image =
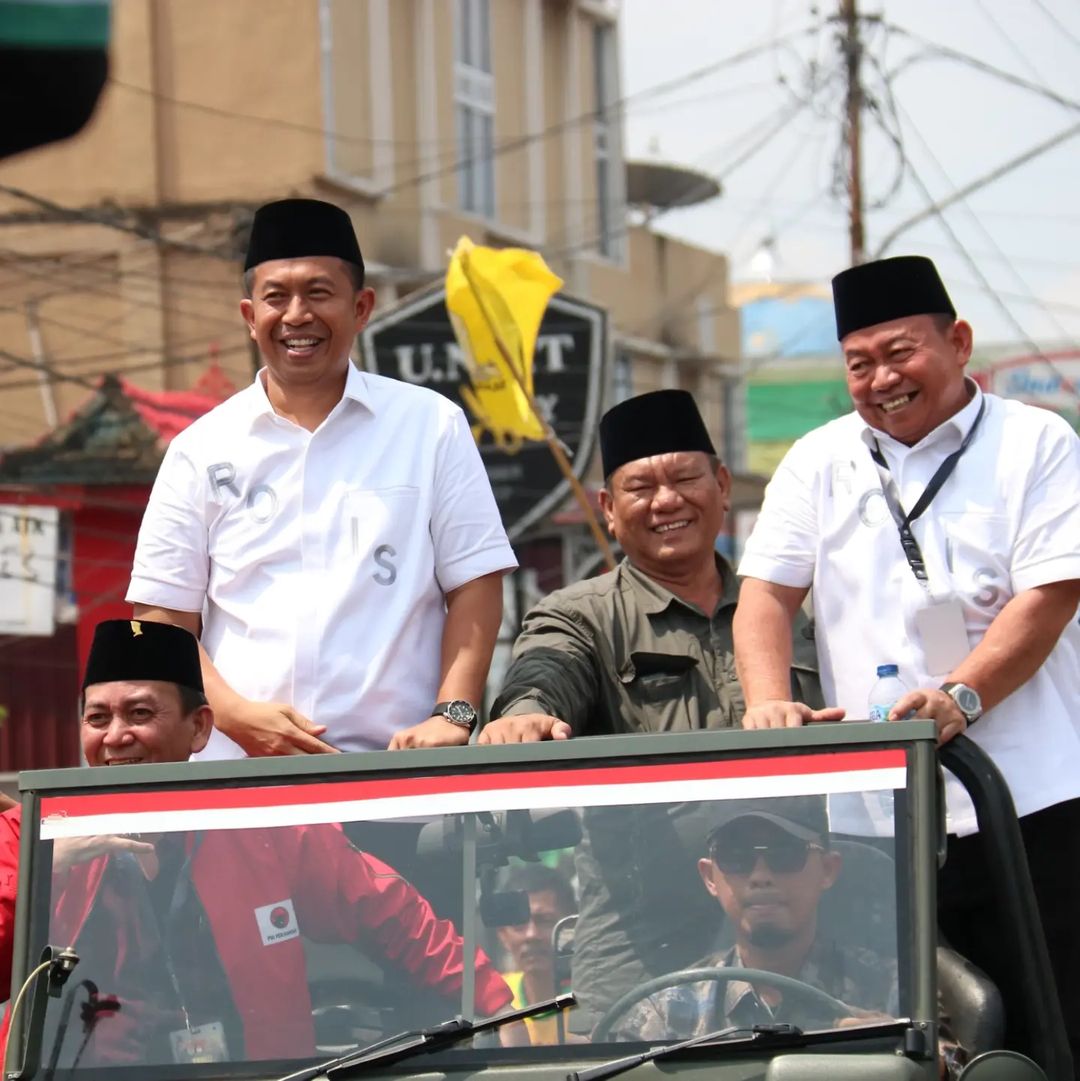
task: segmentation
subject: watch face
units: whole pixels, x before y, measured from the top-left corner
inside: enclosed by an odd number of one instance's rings
[[[961,686],[954,689],[954,699],[962,712],[968,715],[978,713],[981,708],[981,701],[978,694],[970,688]]]
[[[445,709],[445,717],[456,724],[472,726],[476,719],[476,710],[465,700],[456,700],[449,703]]]

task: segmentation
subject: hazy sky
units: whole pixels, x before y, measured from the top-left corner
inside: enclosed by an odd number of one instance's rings
[[[881,18],[866,34],[865,82],[899,139],[899,150],[872,120],[866,122],[864,168],[868,199],[867,246],[872,254],[891,229],[928,205],[927,194],[937,201],[1075,124],[1079,134],[944,211],[955,241],[936,217],[902,232],[887,254],[923,253],[936,259],[959,310],[972,320],[980,340],[1080,344],[1080,4],[1072,0],[859,0],[860,13]],[[653,227],[728,253],[735,281],[762,276],[762,241],[774,237],[772,273],[776,280],[817,279],[824,281],[849,263],[846,203],[830,191],[843,110],[844,82],[832,16],[840,0],[623,0],[622,42],[623,94],[630,97],[625,122],[627,156],[646,156],[658,145],[660,158],[700,168],[723,181],[724,194],[706,205],[665,213]],[[1039,88],[1027,89],[932,52],[934,46],[948,47]],[[720,70],[661,94],[648,89],[710,65]],[[771,46],[747,62],[723,64],[726,59],[754,46]],[[902,152],[905,163],[898,190],[890,193]],[[989,279],[996,303],[978,277]],[[1044,91],[1073,103],[1050,101]]]

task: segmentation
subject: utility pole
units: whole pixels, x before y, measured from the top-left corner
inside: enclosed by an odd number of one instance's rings
[[[850,256],[852,266],[865,261],[864,210],[861,152],[861,121],[863,105],[863,95],[860,77],[861,47],[856,0],[840,0],[840,20],[844,28],[841,43],[844,54],[847,78],[846,119],[848,158],[848,183]]]

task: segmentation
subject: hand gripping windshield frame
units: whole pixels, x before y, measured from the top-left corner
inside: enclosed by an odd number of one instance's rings
[[[936,1034],[934,872],[943,836],[933,726],[924,722],[905,722],[885,726],[850,724],[771,732],[735,731],[595,739],[519,747],[462,748],[397,755],[377,753],[324,760],[273,760],[138,767],[122,771],[72,770],[25,774],[22,779],[24,818],[19,888],[22,897],[47,892],[51,842],[41,834],[43,816],[52,828],[80,801],[121,793],[131,805],[152,797],[168,802],[171,794],[227,793],[234,802],[247,793],[304,790],[309,786],[431,784],[482,788],[493,776],[513,776],[543,792],[542,778],[607,770],[664,768],[683,763],[774,759],[779,766],[809,756],[896,749],[903,752],[908,779],[898,830],[907,865],[898,884],[906,909],[902,948],[911,950],[903,977],[909,1023],[899,1020],[840,1033],[795,1033],[789,1025],[743,1040],[730,1033],[729,1052],[761,1057],[764,1065],[819,1040],[836,1048],[864,1044],[872,1035],[908,1060],[918,1077],[936,1077],[932,1051]],[[1060,1018],[1043,978],[1049,967],[1031,905],[1025,867],[1018,864],[1005,806],[979,753],[957,740],[945,754],[961,778],[992,791],[974,802],[1007,849],[997,863],[1013,884],[1002,896],[1018,929],[1018,978],[1031,985],[1032,1013],[1037,1014],[1041,1061],[1051,1081],[1064,1078]],[[485,869],[508,855],[528,861],[537,855],[536,810],[513,810],[503,796],[500,810],[490,802],[459,815],[453,830],[448,817],[439,828],[441,845],[461,861],[465,904],[459,928],[468,945],[476,942],[482,930],[476,888],[485,878]],[[538,1048],[474,1048],[447,1053],[433,1034],[466,1031],[453,1021],[447,1026],[426,1026],[413,1035],[353,1048],[343,1057],[360,1060],[366,1072],[379,1072],[407,1054],[428,1051],[449,1076],[483,1065],[512,1078],[528,1062],[549,1064],[559,1078],[612,1061],[611,1045],[568,1044]],[[139,1078],[281,1077],[273,1062],[240,1061],[213,1068],[148,1067]],[[15,981],[22,981],[43,946],[42,910],[20,905],[15,946]],[[18,1019],[12,1045],[27,1053],[21,1077],[40,1077],[40,1049],[23,1016]],[[461,988],[461,1016],[471,1017],[476,973],[467,965]],[[675,1059],[714,1052],[693,1051],[694,1041],[675,1041],[663,1048]],[[332,1063],[297,1062],[292,1072],[311,1077]],[[480,1024],[491,1028],[506,1021],[496,1018]],[[377,1046],[387,1046],[390,1060],[380,1057]],[[113,1076],[89,1070],[85,1077]],[[135,1074],[117,1069],[116,1078]],[[70,1074],[79,1081],[82,1067]]]

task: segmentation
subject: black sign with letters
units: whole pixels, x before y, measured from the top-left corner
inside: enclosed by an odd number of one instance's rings
[[[606,348],[606,313],[598,307],[559,294],[551,299],[540,327],[533,366],[533,391],[539,410],[552,425],[579,479],[584,473],[593,452],[604,383]],[[360,336],[362,363],[367,371],[431,388],[449,397],[464,409],[477,434],[477,426],[460,394],[461,384],[469,385],[468,371],[445,307],[445,290],[440,288],[406,300],[386,314],[372,319]],[[561,503],[570,489],[546,442],[523,442],[517,450],[503,449],[485,432],[480,433],[479,447],[508,535],[512,541]]]

